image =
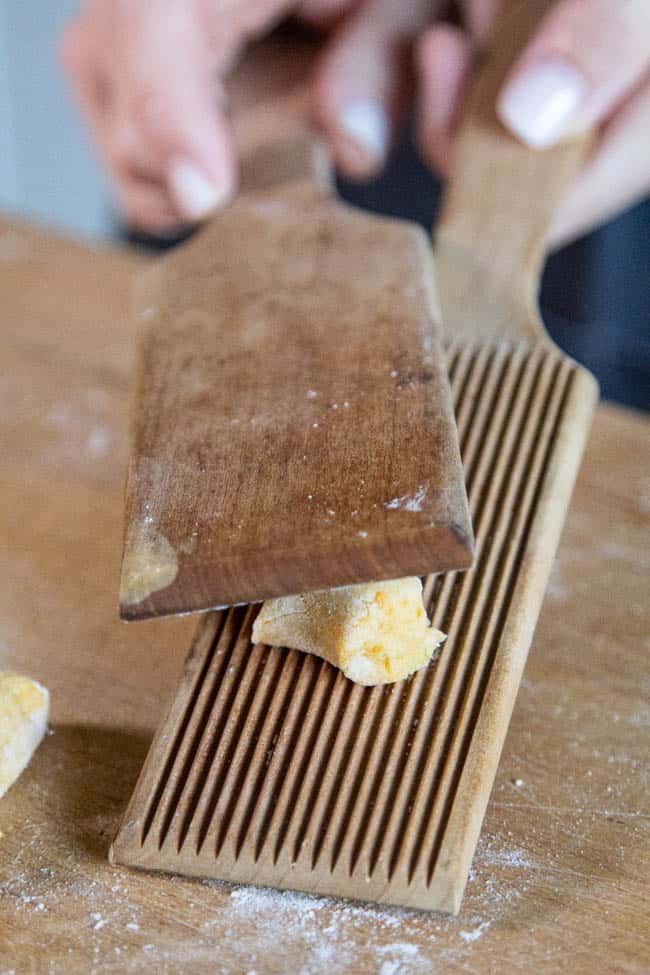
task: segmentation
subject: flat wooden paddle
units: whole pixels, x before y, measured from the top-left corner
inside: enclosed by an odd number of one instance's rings
[[[466,567],[471,563],[473,542],[432,276],[431,246],[425,234],[411,223],[364,214],[336,200],[325,181],[306,175],[303,142],[285,152],[281,167],[268,151],[254,161],[253,184],[264,187],[278,171],[302,176],[258,193],[246,193],[199,234],[148,271],[139,288],[137,311],[146,329],[141,348],[132,455],[126,492],[126,532],[120,596],[121,615],[129,619],[199,610],[338,585]]]
[[[534,306],[546,224],[586,145],[583,139],[540,154],[520,146],[497,122],[492,108],[500,78],[539,16],[541,4],[519,3],[519,17],[494,33],[496,48],[464,120],[454,177],[437,243],[444,307],[454,337],[446,349],[476,537],[476,561],[469,571],[428,577],[424,595],[433,624],[449,635],[439,655],[430,665],[403,683],[370,689],[353,684],[332,667],[307,654],[250,644],[255,608],[209,614],[199,623],[177,694],[155,740],[112,850],[112,860],[144,868],[357,898],[414,907],[458,911],[597,397],[596,381],[547,340]]]

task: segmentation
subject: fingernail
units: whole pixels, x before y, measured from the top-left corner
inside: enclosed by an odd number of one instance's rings
[[[178,157],[170,162],[168,170],[168,178],[170,190],[177,206],[186,219],[194,221],[202,219],[225,203],[228,196],[227,192],[215,186],[201,170],[192,161]]]
[[[374,161],[382,159],[386,153],[388,138],[388,123],[385,111],[377,101],[360,99],[350,102],[342,108],[338,115],[337,124],[342,133],[356,143],[362,151]]]
[[[498,114],[506,126],[523,141],[534,148],[546,148],[557,142],[568,130],[587,92],[587,82],[579,70],[567,61],[554,59],[536,65],[527,70],[507,85],[499,97],[497,107]]]

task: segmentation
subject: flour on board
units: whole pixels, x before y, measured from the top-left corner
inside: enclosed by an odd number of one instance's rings
[[[421,511],[427,495],[427,488],[421,484],[413,495],[405,495],[394,498],[384,504],[384,507],[391,510],[401,510],[413,512],[417,512]]]

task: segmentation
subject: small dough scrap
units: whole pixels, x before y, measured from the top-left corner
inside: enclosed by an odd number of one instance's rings
[[[27,677],[14,673],[0,671],[0,798],[4,795],[26,767],[45,734],[49,709],[49,693],[46,688]]]
[[[254,642],[303,650],[321,657],[342,670],[349,679],[366,686],[396,682],[405,678],[428,663],[436,649],[446,636],[431,626],[423,605],[421,580],[417,576],[384,582],[347,586],[269,600],[264,603],[254,623],[252,635]]]

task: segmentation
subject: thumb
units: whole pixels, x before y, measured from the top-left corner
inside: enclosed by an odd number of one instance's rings
[[[201,219],[214,210],[218,209],[231,199],[236,189],[236,164],[229,123],[218,98],[215,81],[209,77],[201,78],[189,73],[186,78],[177,77],[173,91],[168,94],[164,112],[160,114],[156,129],[156,138],[163,161],[163,177],[170,196],[181,216],[191,221]]]
[[[431,0],[361,0],[354,8],[354,13],[343,23],[333,39],[327,46],[317,69],[314,90],[315,115],[328,140],[336,163],[346,175],[356,178],[367,178],[381,168],[389,148],[393,129],[408,99],[410,84],[410,46],[427,22],[431,12]]]
[[[650,65],[650,4],[645,0],[630,0],[613,3],[609,0],[559,0],[545,17],[536,34],[514,66],[498,99],[497,111],[504,124],[520,139],[534,148],[546,148],[571,133],[599,124],[639,81]]]

